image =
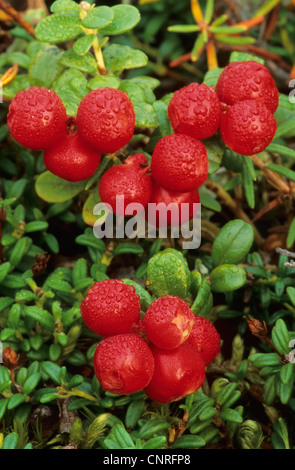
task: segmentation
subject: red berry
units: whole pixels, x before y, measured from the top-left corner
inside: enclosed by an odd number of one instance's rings
[[[200,203],[200,199],[199,192],[197,188],[192,191],[186,192],[177,192],[168,190],[160,186],[153,178],[152,183],[152,193],[146,214],[146,219],[152,224],[158,227],[165,226],[179,226],[192,219],[198,210],[198,206],[193,205]],[[160,205],[157,208],[152,206],[152,204]],[[188,205],[188,209],[183,206],[182,204]],[[161,212],[163,205],[165,210]],[[168,210],[170,204],[171,210]]]
[[[220,336],[215,327],[210,321],[203,317],[195,316],[195,320],[192,331],[187,341],[193,346],[195,347],[200,354],[206,366],[212,362],[215,357],[219,354],[221,345]]]
[[[149,347],[144,340],[137,335],[133,334],[120,334],[118,335],[109,337],[101,341],[96,348],[94,356],[94,367],[95,373],[102,387],[107,391],[118,394],[129,394],[141,390],[147,386],[151,379],[154,371],[154,361],[153,356]]]
[[[197,187],[201,186],[206,180],[208,176],[208,166],[209,166],[207,153],[205,145],[200,141],[189,136],[178,134],[173,134],[164,137],[157,142],[152,155],[151,166],[152,174],[157,183],[169,190],[181,192],[186,192],[191,191]]]
[[[152,182],[146,168],[142,168],[138,162],[142,162],[142,156],[146,159],[141,153],[127,158],[122,165],[116,165],[105,172],[99,183],[99,194],[102,202],[110,204],[114,213],[122,216],[126,214],[126,205],[134,203],[138,203],[145,207],[146,207],[151,197],[152,191]],[[116,207],[116,196],[124,196],[124,207],[120,208]]]
[[[195,316],[185,301],[176,296],[169,295],[165,295],[152,302],[145,314],[144,319],[144,326],[149,339],[159,348],[166,349],[175,349],[185,342],[191,333],[193,327]]]
[[[67,119],[66,110],[59,96],[52,90],[35,86],[18,93],[16,95],[10,103],[7,123],[11,134],[17,142],[28,148],[41,150],[46,149],[63,137],[66,131],[67,125]]]
[[[276,120],[270,111],[262,103],[252,100],[247,100],[234,105],[222,116],[220,129],[222,138],[226,145],[232,150],[237,153],[249,156],[261,152],[266,149],[273,139],[275,135],[277,127]]]
[[[192,83],[175,92],[168,106],[168,114],[170,121],[175,133],[188,135],[197,139],[205,139],[212,136],[218,131],[221,117],[221,106],[218,96],[215,92],[213,87],[210,87],[205,84]]]
[[[153,345],[150,346],[155,361],[154,374],[149,384],[145,390],[146,394],[152,399],[162,403],[166,403],[179,400],[197,391],[203,383],[205,376],[205,367],[200,355],[196,349],[190,344],[186,342],[177,348],[172,350],[160,349]]]
[[[82,139],[78,134],[74,135],[65,134],[64,137],[51,147],[44,152],[44,164],[49,171],[63,179],[74,182],[77,181],[81,181],[91,177],[98,167],[101,158],[99,153]]]
[[[82,99],[77,112],[77,127],[80,135],[99,151],[103,153],[111,153],[115,152],[127,144],[131,139],[133,135],[135,124],[135,112],[131,101],[126,93],[116,89],[106,87],[97,89],[92,91]]]
[[[89,290],[87,297],[81,302],[81,312],[83,320],[89,329],[101,336],[107,336],[130,332],[133,325],[139,320],[140,312],[140,296],[136,294],[133,286],[127,285],[122,281],[113,279],[96,282]]]
[[[225,68],[219,77],[216,87],[216,91],[219,97],[220,101],[230,105],[247,100],[255,100],[264,104],[273,114],[278,107],[279,101],[279,94],[274,80],[267,68],[263,65],[255,61],[247,61],[245,62],[232,62]]]

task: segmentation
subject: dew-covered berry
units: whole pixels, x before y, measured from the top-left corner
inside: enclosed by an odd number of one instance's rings
[[[205,145],[200,141],[189,136],[180,134],[174,134],[163,137],[159,140],[156,145],[153,152],[151,162],[151,169],[153,178],[162,186],[166,189],[178,192],[188,192],[202,185],[207,180],[209,163]]]
[[[18,143],[28,148],[41,150],[49,148],[64,136],[67,126],[67,119],[66,110],[59,96],[52,90],[42,87],[34,86],[16,94],[10,103],[7,121],[8,127],[11,134]]]
[[[252,100],[247,100],[235,104],[228,109],[226,113],[222,115],[220,130],[222,139],[228,147],[236,153],[248,156],[264,151],[272,141],[275,135],[277,128],[276,120],[273,115],[265,105],[259,102]]]
[[[135,212],[140,212],[149,203],[152,192],[152,181],[147,169],[141,165],[147,165],[146,157],[142,154],[138,154],[128,157],[122,165],[116,165],[105,172],[100,181],[99,186],[99,194],[102,202],[107,203],[111,206],[113,213],[121,216],[134,214],[129,206],[130,212],[126,210],[127,205],[132,204],[139,204],[143,207],[138,206],[134,206]],[[124,198],[124,202],[118,201],[119,196]]]
[[[118,394],[128,394],[136,392],[146,387],[152,378],[154,370],[154,361],[152,353],[148,345],[140,336],[131,333],[129,334],[120,334],[103,339],[98,345],[95,351],[94,358],[94,371],[102,387],[107,391]]]
[[[170,226],[177,227],[191,220],[196,214],[198,210],[200,201],[199,192],[197,188],[192,191],[186,192],[178,192],[165,189],[152,178],[152,192],[149,204],[145,214],[146,218],[149,222],[151,224],[157,227]]]
[[[206,366],[210,364],[220,352],[221,343],[220,336],[214,325],[210,321],[203,317],[199,316],[195,316],[195,321],[193,326],[192,331],[187,340],[191,345],[195,347],[200,354]]]
[[[136,293],[134,287],[123,283],[123,281],[112,279],[108,279],[103,281],[97,281],[89,290],[87,296],[82,302],[80,307],[83,320],[88,328],[100,336],[107,336],[125,333],[129,333],[133,325],[138,322],[140,315],[140,298]]]
[[[51,147],[44,152],[44,164],[49,171],[63,179],[74,182],[84,180],[91,177],[99,166],[101,156],[98,151],[93,148],[83,140],[81,138],[78,134],[72,135],[65,134],[64,137]]]
[[[77,117],[77,126],[79,134],[94,147],[99,151],[103,153],[113,153],[125,146],[131,139],[133,135],[135,124],[135,112],[131,101],[126,93],[120,90],[107,87],[91,91],[90,93],[83,98],[78,108]]]
[[[175,133],[188,135],[197,139],[205,139],[211,137],[218,131],[221,117],[221,106],[218,96],[215,92],[213,87],[210,87],[205,84],[192,83],[175,92],[168,106],[168,116]]]
[[[169,295],[165,295],[152,302],[144,316],[144,327],[150,341],[158,347],[164,349],[173,349],[178,347],[186,341],[192,330],[195,317],[188,304],[183,300],[176,296]]]
[[[273,113],[275,112],[278,107],[279,101],[279,94],[274,80],[267,68],[263,65],[255,61],[247,61],[243,62],[232,62],[224,69],[219,77],[216,87],[216,91],[221,102],[231,105],[246,100],[255,100],[263,104]]]
[[[154,357],[154,374],[149,384],[145,389],[145,393],[153,400],[163,403],[167,403],[179,400],[197,391],[201,386],[205,378],[205,365],[198,351],[190,343],[186,342],[176,349],[168,350],[160,349],[153,345],[149,345]]]

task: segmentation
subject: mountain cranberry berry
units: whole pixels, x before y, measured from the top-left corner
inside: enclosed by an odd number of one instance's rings
[[[175,92],[168,106],[168,116],[175,133],[188,135],[197,139],[205,139],[211,137],[218,131],[221,117],[221,105],[218,96],[215,92],[213,87],[210,87],[205,84],[192,83]]]
[[[186,342],[176,349],[168,350],[160,349],[153,345],[150,346],[152,352],[154,357],[154,374],[149,384],[145,389],[145,393],[152,399],[162,403],[167,403],[179,400],[197,391],[202,385],[205,378],[205,365],[198,351],[190,343]]]
[[[122,281],[114,279],[108,279],[110,280],[98,281],[89,289],[87,296],[81,303],[81,311],[82,317],[87,327],[95,333],[103,337],[106,336],[121,334],[130,332],[133,325],[138,322],[140,315],[140,296],[136,294],[133,286],[127,285]]]
[[[126,210],[127,205],[132,204],[139,204],[143,207],[138,207],[134,206],[134,210],[138,212],[148,205],[152,192],[152,184],[151,177],[148,172],[148,169],[141,166],[147,164],[146,157],[140,153],[127,158],[122,165],[116,165],[105,172],[100,181],[99,186],[99,194],[102,202],[107,203],[111,206],[113,212],[120,216],[129,215],[133,215],[133,211],[129,206],[130,212]],[[119,200],[124,195],[124,202]],[[146,163],[143,163],[142,157],[144,157]]]
[[[169,190],[180,192],[188,192],[200,186],[207,180],[209,163],[205,145],[200,141],[189,136],[178,134],[173,134],[161,138],[157,143],[152,154],[151,165],[152,176],[156,180],[158,184]]]
[[[83,140],[81,138],[78,134],[72,135],[65,134],[56,144],[45,151],[43,156],[44,164],[49,171],[63,179],[74,182],[84,180],[92,176],[98,167],[101,157],[97,150],[93,148]]]
[[[54,91],[44,88],[35,86],[23,91],[17,93],[10,103],[7,121],[10,132],[14,139],[22,145],[28,148],[41,150],[46,149],[63,137],[66,131],[67,125],[67,119],[66,110],[60,98]]]
[[[175,349],[185,342],[191,333],[194,323],[195,316],[185,301],[176,296],[168,295],[164,295],[151,303],[151,304],[144,316],[144,326],[149,339],[153,344],[162,349]]]
[[[192,191],[186,192],[177,192],[168,190],[159,185],[153,178],[152,180],[152,193],[146,213],[146,218],[149,222],[151,224],[157,227],[168,226],[180,226],[190,220],[196,215],[200,201],[199,192],[197,188]]]
[[[273,113],[275,112],[278,107],[279,101],[279,93],[273,78],[265,66],[255,61],[247,61],[245,62],[232,62],[225,68],[219,77],[216,87],[216,91],[221,102],[231,105],[247,100],[255,100],[263,104]]]
[[[193,346],[195,347],[200,354],[206,366],[212,362],[215,357],[219,354],[221,345],[220,335],[219,334],[215,327],[210,321],[203,317],[195,316],[195,320],[192,331],[187,341]]]
[[[135,124],[135,113],[132,103],[127,94],[120,90],[107,87],[91,91],[90,93],[83,98],[78,108],[77,117],[77,126],[79,134],[94,147],[99,151],[103,153],[113,153],[125,146],[131,139],[133,135]]]
[[[94,358],[94,371],[102,387],[107,391],[118,394],[129,394],[141,390],[147,386],[152,378],[154,370],[154,361],[152,353],[149,347],[145,341],[137,335],[132,333],[128,334],[120,334],[103,339],[98,345],[95,351]]]
[[[269,109],[261,103],[253,100],[247,100],[235,104],[228,109],[226,113],[222,115],[220,130],[222,139],[230,149],[237,153],[248,156],[261,152],[266,149],[273,139],[275,135],[277,127],[276,121]]]

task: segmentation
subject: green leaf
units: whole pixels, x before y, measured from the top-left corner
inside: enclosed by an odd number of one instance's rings
[[[53,2],[50,7],[51,12],[55,13],[58,12],[68,10],[78,10],[80,9],[79,5],[75,2],[70,0],[57,0]]]
[[[288,168],[275,164],[271,163],[266,165],[267,168],[278,173],[291,180],[291,181],[295,181],[295,171],[291,170]]]
[[[293,305],[294,307],[295,305],[295,288],[290,286],[288,287],[287,287],[286,291],[289,298]]]
[[[140,255],[144,253],[144,251],[143,247],[135,243],[130,242],[127,242],[123,243],[119,243],[115,248],[113,252],[113,256],[118,256],[122,254],[131,254]]]
[[[60,384],[60,375],[61,367],[54,363],[49,361],[43,361],[41,367],[42,369],[55,383]]]
[[[123,4],[125,5],[116,5],[111,8],[114,16],[112,21],[109,25],[104,28],[100,29],[100,34],[107,35],[107,36],[112,35],[116,35],[124,33],[135,27],[139,22],[141,17],[140,16],[139,10],[135,7],[131,5]]]
[[[278,125],[276,133],[274,139],[275,140],[282,137],[286,138],[294,135],[295,127],[295,119],[290,119],[286,121],[279,124]]]
[[[35,221],[31,222],[30,221],[27,225],[26,223],[25,231],[28,233],[46,230],[48,227],[48,222],[44,221]]]
[[[48,331],[53,331],[54,329],[54,320],[52,316],[45,310],[40,307],[34,306],[26,306],[24,307],[25,311],[25,314],[31,318],[32,318],[40,323],[44,328],[50,330]]]
[[[0,265],[0,285],[5,278],[9,272],[11,268],[11,266],[9,262],[5,262]]]
[[[141,310],[146,311],[149,307],[153,300],[151,296],[144,288],[144,287],[132,280],[124,278],[121,279],[125,284],[133,286],[135,289],[136,295],[137,293],[140,297]]]
[[[194,24],[190,25],[174,25],[170,26],[167,28],[169,32],[184,33],[188,33],[200,31],[200,27],[198,25]]]
[[[145,400],[141,399],[137,400],[135,400],[130,403],[127,409],[125,417],[125,424],[128,429],[132,429],[136,426],[144,411],[145,407]]]
[[[63,55],[60,62],[63,66],[68,67],[73,69],[77,69],[81,72],[84,72],[88,74],[93,74],[97,73],[97,64],[95,59],[93,55],[88,52],[83,55],[79,55],[73,50],[69,48]]]
[[[23,387],[23,393],[26,395],[30,395],[35,388],[36,388],[38,384],[41,379],[41,373],[38,372],[29,376],[25,381]]]
[[[266,353],[268,354],[262,353],[254,353],[256,354],[251,354],[248,359],[252,362],[254,366],[258,368],[276,366],[280,364],[280,356],[276,353]]]
[[[216,196],[213,192],[209,190],[204,186],[201,186],[199,190],[201,204],[208,209],[212,210],[216,212],[221,212],[222,208],[222,207],[218,201],[216,200]]]
[[[294,364],[290,363],[286,364],[284,364],[280,371],[280,378],[283,384],[288,384],[292,378],[292,377],[294,373]]]
[[[16,393],[10,398],[7,406],[8,410],[11,410],[15,408],[25,401],[25,395],[18,393]]]
[[[114,18],[114,13],[113,9],[107,6],[99,6],[90,9],[86,16],[82,21],[82,26],[86,28],[92,29],[96,29],[100,30],[110,24]]]
[[[223,264],[238,264],[246,257],[250,250],[254,240],[254,232],[252,226],[239,219],[236,219],[225,224],[218,234],[214,241],[212,249],[212,258],[213,266],[217,266]]]
[[[19,302],[29,302],[34,300],[38,300],[38,296],[33,292],[28,290],[21,290],[19,291],[18,291],[15,297],[16,301]]]
[[[73,16],[57,13],[46,17],[37,24],[35,31],[37,39],[42,42],[55,43],[59,43],[66,42],[73,39],[79,35],[82,31],[81,20],[80,22],[79,16]]]
[[[140,429],[138,436],[141,439],[147,439],[151,437],[153,437],[158,433],[162,433],[167,430],[171,427],[169,423],[165,420],[161,418],[154,418],[154,419],[147,421]]]
[[[246,280],[246,273],[244,269],[238,266],[230,264],[225,264],[215,268],[210,275],[211,288],[213,292],[218,292],[222,293],[229,292],[236,290],[240,288],[245,284]]]
[[[283,145],[272,143],[265,150],[273,153],[277,153],[280,155],[286,156],[288,157],[295,158],[295,150],[292,149]]]
[[[210,70],[206,73],[204,78],[204,82],[206,85],[215,87],[217,83],[219,77],[223,70],[223,68],[215,68],[211,70]]]
[[[215,4],[215,0],[208,0],[206,4],[205,14],[204,17],[204,21],[209,24],[210,23],[211,23],[213,17]]]
[[[106,67],[109,73],[120,74],[123,70],[128,69],[136,68],[145,66],[148,62],[148,57],[141,51],[131,48],[131,47],[118,44],[112,44],[105,49],[103,53],[104,58]]]
[[[253,178],[249,170],[249,162],[253,163],[250,161],[252,160],[245,159],[243,160],[242,169],[242,183],[247,202],[248,202],[249,207],[253,209],[255,206],[255,194],[254,187]]]
[[[81,182],[69,182],[52,174],[51,172],[47,171],[37,177],[35,187],[38,196],[42,199],[48,202],[54,202],[54,203],[67,201],[72,198],[84,189],[85,183]]]
[[[211,301],[210,299],[212,296],[211,289],[209,281],[205,278],[203,279],[202,279],[200,287],[197,294],[196,298],[191,307],[191,309],[195,315],[206,317],[207,315],[210,311],[212,307]]]
[[[243,419],[241,415],[236,411],[232,409],[228,408],[225,409],[220,412],[220,413],[219,417],[224,420],[227,421],[240,424],[241,423],[243,422]]]
[[[252,37],[245,36],[245,37],[228,36],[221,34],[216,34],[215,36],[216,40],[222,43],[236,45],[250,45],[255,43],[256,41],[256,39]]]
[[[80,37],[76,40],[73,46],[73,50],[77,55],[82,56],[86,54],[88,54],[87,53],[91,47],[95,38],[95,34],[91,34]]]
[[[1,297],[0,300],[0,312],[1,312],[7,308],[14,303],[14,299],[13,299],[10,297]]]
[[[27,69],[28,69],[30,65],[31,59],[28,55],[22,52],[16,51],[9,53],[6,58],[6,61],[10,64],[16,63],[21,67]]]
[[[168,248],[163,251],[158,253],[150,259],[148,263],[147,274],[148,284],[150,289],[155,296],[159,297],[163,295],[176,295],[183,299],[187,297],[190,285],[190,273],[186,259],[183,256],[180,252],[174,249]]]
[[[34,57],[31,62],[29,69],[29,78],[31,86],[36,86],[50,88],[55,80],[56,80],[62,71],[63,67],[60,62],[60,60],[64,53],[58,47],[54,46],[48,46],[48,47],[41,49]]]
[[[29,79],[27,75],[19,74],[8,84],[3,87],[3,97],[12,100],[18,92],[22,91],[26,88],[30,86],[30,84]]]
[[[282,383],[280,385],[279,389],[279,393],[280,399],[283,404],[287,404],[291,398],[293,390],[294,384],[294,380],[295,378],[294,373],[294,369],[293,371],[293,375],[292,373],[291,378],[286,384]]]
[[[102,240],[95,237],[93,233],[85,233],[80,235],[75,239],[75,240],[77,244],[82,245],[89,247],[91,247],[103,253],[104,253],[105,249],[105,245],[103,241]]]
[[[159,437],[152,438],[148,440],[143,444],[142,449],[160,449],[166,445],[167,439],[165,436],[157,436]]]
[[[6,436],[3,444],[2,449],[16,449],[18,444],[19,438],[18,434],[16,432],[12,432]]]
[[[161,134],[161,137],[168,136],[166,135],[170,135],[173,133],[173,129],[170,122],[167,111],[168,105],[162,100],[158,100],[153,103],[153,107],[156,112],[158,118],[159,130]]]
[[[288,354],[289,352],[289,340],[290,342],[288,331],[285,323],[282,319],[278,319],[275,325],[272,330],[272,340],[274,344],[274,345],[281,354]]]
[[[195,435],[184,435],[180,437],[171,445],[171,448],[176,449],[183,449],[198,448],[202,447],[206,445],[206,443],[202,437]]]
[[[209,161],[209,168],[208,172],[210,176],[212,174],[214,173],[220,168],[221,162],[225,148],[224,144],[221,140],[216,138],[217,137],[213,137],[205,140],[204,143],[206,147],[207,152]]]
[[[76,116],[77,110],[80,103],[82,99],[89,91],[87,84],[87,80],[80,70],[77,70],[73,68],[70,68],[63,73],[54,84],[53,89],[61,98],[69,116]],[[61,202],[59,201],[52,201],[55,202]]]
[[[105,76],[102,75],[93,77],[93,78],[89,80],[88,85],[88,86],[91,90],[95,90],[95,89],[108,87],[118,89],[120,86],[120,79],[114,75],[109,74]]]
[[[260,8],[256,11],[255,16],[255,17],[262,16],[266,16],[274,7],[280,3],[280,0],[266,0]]]

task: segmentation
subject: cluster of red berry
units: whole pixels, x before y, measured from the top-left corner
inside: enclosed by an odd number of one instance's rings
[[[163,403],[176,401],[198,390],[205,378],[205,368],[220,352],[220,336],[211,322],[202,317],[195,316],[185,301],[176,296],[165,295],[153,301],[143,317],[140,317],[140,298],[136,293],[134,287],[125,284],[119,280],[111,279],[97,282],[89,290],[86,298],[81,304],[81,315],[87,327],[103,338],[96,348],[94,356],[94,368],[96,376],[104,389],[117,394],[128,394],[144,389],[148,397]]]
[[[234,62],[225,68],[219,77],[216,89],[205,84],[192,83],[175,92],[168,106],[168,117],[175,133],[161,138],[156,145],[153,152],[150,167],[142,153],[126,159],[126,164],[109,169],[102,178],[99,187],[99,193],[102,201],[109,204],[116,214],[115,195],[119,194],[124,196],[125,204],[119,215],[133,215],[125,212],[129,203],[141,203],[144,207],[149,203],[169,205],[174,202],[178,208],[178,215],[174,218],[168,213],[167,225],[182,224],[193,217],[197,206],[192,203],[200,203],[198,188],[206,181],[208,174],[208,158],[206,148],[201,140],[212,137],[220,129],[221,136],[226,145],[235,152],[245,155],[251,155],[262,151],[271,143],[277,128],[276,121],[273,115],[278,106],[279,94],[274,81],[266,67],[255,61]],[[149,210],[146,214],[147,219],[161,225],[159,215]],[[189,212],[185,215],[180,209],[182,203],[189,203]]]
[[[10,104],[7,123],[11,134],[20,144],[32,149],[44,150],[44,163],[47,169],[57,176],[69,181],[82,181],[92,176],[98,167],[101,159],[101,153],[115,152],[127,144],[133,136],[135,124],[135,115],[133,106],[127,94],[119,90],[107,88],[92,91],[83,98],[79,106],[76,119],[68,117],[62,101],[54,91],[35,86],[17,94]]]

